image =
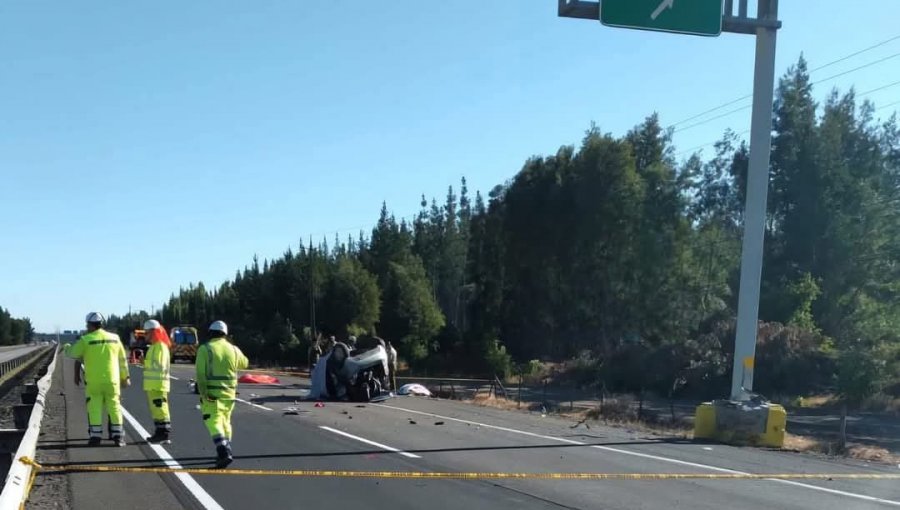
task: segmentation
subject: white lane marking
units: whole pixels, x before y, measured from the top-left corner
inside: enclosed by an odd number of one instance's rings
[[[249,401],[243,399],[237,398],[235,398],[235,400],[254,407],[265,410],[269,411],[273,411],[274,409],[268,407],[253,403]]]
[[[192,476],[186,473],[175,473],[174,475],[197,500],[204,509],[211,510],[225,510],[209,493],[208,494]],[[175,468],[180,468],[182,467],[162,446],[154,444],[149,444],[149,446],[154,452],[168,467]],[[122,411],[124,417],[142,438],[151,436],[130,413],[123,406]]]
[[[363,438],[326,426],[320,426],[321,429],[370,445],[392,452],[396,453],[409,458],[421,458],[420,456],[408,452]]]
[[[533,437],[571,444],[582,445],[597,449],[602,450],[690,467],[715,471],[725,473],[746,475],[751,473],[660,456],[598,445],[589,445],[583,442],[562,438],[534,433],[515,429],[482,423],[399,407],[382,404],[373,404],[379,407],[393,409],[405,412],[448,420]],[[768,481],[851,498],[888,505],[900,507],[900,501],[884,499],[867,495],[828,488],[789,480],[773,479],[764,479]]]

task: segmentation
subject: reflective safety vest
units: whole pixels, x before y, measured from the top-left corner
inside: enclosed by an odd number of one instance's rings
[[[85,373],[85,384],[118,384],[129,376],[126,354],[125,349],[118,335],[99,329],[81,336],[75,343],[67,345],[64,349],[65,355],[82,361]]]
[[[196,379],[199,393],[203,397],[215,399],[231,400],[235,399],[238,380],[238,370],[248,368],[248,359],[239,349],[224,338],[215,338],[210,340],[198,349],[196,361]]]
[[[155,391],[170,392],[170,354],[168,346],[162,342],[154,342],[149,348],[144,358],[143,387],[145,391]]]

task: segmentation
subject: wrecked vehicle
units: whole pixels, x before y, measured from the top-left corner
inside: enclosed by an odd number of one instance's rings
[[[396,350],[382,339],[373,336],[368,342],[360,342],[361,349],[353,350],[346,344],[338,341],[331,350],[322,356],[311,374],[311,387],[310,398],[315,399],[346,400],[361,402],[367,402],[391,391],[397,356]]]

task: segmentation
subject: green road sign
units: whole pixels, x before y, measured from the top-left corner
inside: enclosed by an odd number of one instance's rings
[[[603,24],[609,26],[710,36],[718,36],[722,30],[722,20],[723,0],[600,0],[600,19]]]

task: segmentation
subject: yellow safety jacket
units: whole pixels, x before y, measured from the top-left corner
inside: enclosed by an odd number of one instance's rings
[[[196,363],[196,379],[199,393],[203,398],[230,400],[235,399],[238,380],[238,370],[247,368],[249,363],[247,358],[239,349],[224,338],[213,338],[198,348]]]
[[[155,391],[170,392],[170,352],[168,346],[162,342],[156,342],[151,344],[144,358],[143,387],[144,391]]]
[[[124,347],[118,335],[99,329],[81,336],[75,343],[66,345],[64,351],[66,355],[75,359],[82,360],[84,368],[86,385],[99,384],[117,384],[129,377],[128,365]]]

